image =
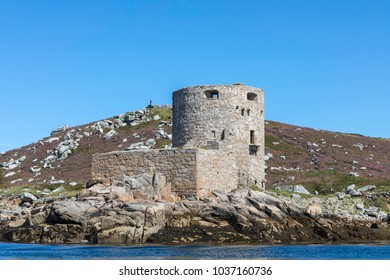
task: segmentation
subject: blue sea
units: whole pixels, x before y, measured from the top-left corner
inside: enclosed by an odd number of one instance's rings
[[[135,260],[150,259],[257,259],[307,260],[390,260],[390,244],[334,245],[247,245],[217,246],[199,245],[177,246],[149,246],[145,245],[131,246],[112,246],[90,245],[46,245],[30,244],[0,243],[0,260],[20,259],[25,260],[49,260],[53,259],[74,260],[84,260],[107,259],[116,260],[131,259]]]

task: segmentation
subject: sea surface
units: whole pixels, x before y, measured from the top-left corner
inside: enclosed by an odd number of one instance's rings
[[[116,260],[131,259],[135,260],[150,259],[255,259],[308,260],[390,260],[390,244],[330,245],[246,245],[218,246],[198,245],[176,246],[147,246],[143,245],[135,246],[111,246],[89,245],[44,245],[30,244],[0,243],[0,260],[10,260],[14,259],[31,260],[48,260],[52,259],[75,260],[84,260],[107,259]]]

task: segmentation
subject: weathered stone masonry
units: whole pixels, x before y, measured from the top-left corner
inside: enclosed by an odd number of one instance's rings
[[[196,181],[197,177],[196,164],[196,149],[157,149],[155,150],[118,151],[107,153],[93,155],[92,170],[92,178],[99,179],[110,179],[110,184],[114,185],[121,181],[124,175],[129,176],[134,176],[144,174],[148,174],[152,175],[158,173],[163,174],[166,178],[172,192],[184,197],[196,197]]]
[[[173,149],[151,150],[107,153],[94,155],[92,167],[92,178],[96,179],[103,178],[110,179],[111,184],[115,184],[125,175],[129,176],[160,173],[164,175],[173,193],[183,198],[194,197],[198,198],[207,196],[213,191],[229,192],[241,185],[264,187],[265,178],[264,167],[264,105],[263,92],[259,89],[239,84],[232,85],[216,85],[189,87],[173,92]]]

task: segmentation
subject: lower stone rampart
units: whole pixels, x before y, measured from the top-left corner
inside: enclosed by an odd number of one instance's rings
[[[197,199],[210,196],[213,191],[228,193],[240,186],[249,186],[258,185],[257,178],[248,177],[247,174],[250,168],[259,168],[262,166],[244,164],[240,165],[234,154],[219,150],[196,148],[178,148],[176,149],[145,150],[125,151],[119,151],[94,155],[92,165],[92,179],[107,182],[111,185],[115,185],[119,182],[126,176],[135,176],[146,174],[154,176],[159,173],[165,177],[168,188],[175,195],[182,198],[191,199]]]
[[[146,150],[124,151],[118,151],[107,153],[93,155],[91,175],[92,179],[99,180],[105,180],[109,179],[110,184],[115,184],[122,180],[123,176],[135,176],[143,174],[152,174],[160,173],[166,177],[167,183],[171,185],[171,191],[180,197],[191,198],[195,198],[198,196],[196,156],[196,149],[162,149],[160,150]]]
[[[209,196],[213,191],[229,192],[237,188],[238,184],[237,177],[237,167],[233,156],[229,156],[224,152],[219,150],[207,149],[197,149],[197,180],[199,188],[198,196],[203,197]]]

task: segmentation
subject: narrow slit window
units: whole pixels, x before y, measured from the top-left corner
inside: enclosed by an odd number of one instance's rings
[[[212,138],[215,139],[216,137],[216,131],[214,130],[212,130],[211,133]]]
[[[224,140],[225,138],[225,130],[224,128],[221,134],[221,140]]]
[[[252,130],[250,132],[250,144],[255,144],[255,132],[256,131]]]
[[[244,116],[245,114],[245,109],[243,107],[241,110],[241,115]]]
[[[250,116],[250,109],[247,109],[247,116]]]

